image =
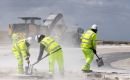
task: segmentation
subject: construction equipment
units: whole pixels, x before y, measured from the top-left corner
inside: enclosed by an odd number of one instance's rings
[[[25,34],[25,37],[31,36],[39,34],[39,31],[41,26],[40,25],[35,23],[36,20],[41,20],[41,18],[37,17],[19,17],[19,19],[21,19],[25,21],[24,23],[9,24],[8,35],[11,36],[12,36],[13,33],[21,33]]]
[[[99,57],[96,52],[95,55],[96,55],[98,59],[96,59],[96,60],[98,67],[100,67],[104,65],[104,63],[102,57]]]
[[[18,17],[23,20],[24,20],[24,23],[9,24],[8,33],[9,36],[11,37],[13,33],[22,33],[26,36],[24,37],[32,36],[40,34],[44,34],[50,36],[50,35],[54,36],[58,36],[60,38],[62,34],[66,31],[66,27],[64,23],[63,17],[64,16],[60,13],[56,14],[50,14],[47,18],[43,20],[43,25],[36,23],[36,21],[40,23],[41,18],[37,17]]]
[[[58,14],[51,14],[42,22],[44,22],[43,26],[47,29],[44,31],[44,34],[48,35],[52,37],[56,40],[58,39],[56,38],[61,38],[66,31],[67,30],[67,26],[65,24],[63,19],[63,15],[60,13]]]
[[[39,34],[45,34],[45,35],[53,37],[56,41],[60,42],[61,40],[61,42],[67,44],[65,43],[69,43],[68,42],[73,44],[77,46],[79,46],[80,42],[80,38],[82,34],[84,31],[84,29],[83,29],[78,26],[74,27],[70,27],[66,26],[66,25],[63,18],[63,14],[59,13],[57,14],[50,14],[47,18],[43,19],[42,19],[39,17],[19,17],[20,20],[21,18],[24,22],[23,23],[19,23],[9,24],[8,30],[8,34],[10,38],[11,37],[13,33],[22,33],[22,35],[26,38],[32,36],[32,37]],[[66,39],[66,35],[70,37],[70,39],[64,40]],[[37,23],[39,22],[40,24]],[[41,24],[42,23],[44,24]]]
[[[80,38],[84,32],[84,29],[80,27],[78,27],[77,30],[77,35],[76,33],[77,37],[77,41],[79,45],[81,42]]]
[[[37,61],[31,65],[27,64],[29,65],[25,67],[25,73],[28,75],[32,75],[33,71],[33,69],[34,65],[35,65],[45,58],[49,56],[49,54],[47,54],[43,57],[42,57],[40,61]]]

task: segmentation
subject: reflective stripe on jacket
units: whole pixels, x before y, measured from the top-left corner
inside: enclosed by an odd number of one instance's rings
[[[53,41],[55,40],[49,37],[45,37],[40,43],[44,45],[45,46],[45,50],[49,53],[52,53],[61,48],[61,46],[55,41]]]
[[[96,49],[96,40],[97,34],[90,29],[91,30],[89,30],[86,32],[82,34],[81,39],[82,43],[81,44],[81,48],[91,48]]]
[[[14,45],[12,49],[14,53],[16,52],[14,51],[19,52],[19,55],[21,53],[25,59],[27,58],[27,54],[28,50],[26,43],[27,42],[23,39],[21,40],[20,40],[16,43]],[[18,55],[18,54],[14,54],[17,55]]]

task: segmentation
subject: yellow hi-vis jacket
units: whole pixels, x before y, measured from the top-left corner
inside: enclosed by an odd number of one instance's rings
[[[61,47],[56,41],[53,41],[55,40],[49,37],[46,37],[39,43],[42,44],[45,46],[45,50],[46,52],[51,54],[52,53],[62,48]]]
[[[20,53],[23,57],[25,60],[28,56],[28,48],[26,44],[26,40],[25,39],[21,39],[23,40],[20,40],[16,43],[14,45],[12,49],[14,54],[17,56],[15,57],[19,56]]]
[[[89,48],[96,49],[96,40],[97,34],[90,29],[91,30],[89,30],[82,34],[82,35],[80,39],[81,39],[81,48]]]

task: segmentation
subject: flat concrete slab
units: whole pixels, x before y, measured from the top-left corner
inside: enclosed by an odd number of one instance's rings
[[[81,80],[109,80],[107,79],[114,80],[130,80],[130,68],[128,63],[129,63],[130,50],[130,46],[124,45],[119,46],[111,45],[99,45],[97,48],[97,49],[99,56],[103,57],[103,58],[105,65],[102,67],[97,67],[96,60],[95,62],[96,57],[91,65],[91,69],[95,72],[91,73],[83,73],[81,70],[81,66],[85,64],[85,62],[83,54],[81,50],[81,48],[73,47],[63,47],[64,57],[65,74],[64,77],[59,74],[57,65],[55,65],[55,74],[53,78],[49,76],[48,71],[48,58],[46,58],[34,66],[34,72],[32,76],[16,75],[16,70],[17,62],[14,56],[11,51],[11,44],[1,44],[0,47],[0,79],[5,80],[29,80],[59,80]],[[39,46],[34,46],[30,48],[31,60],[31,64],[33,64],[37,59],[39,51]],[[45,53],[44,54],[45,56]]]

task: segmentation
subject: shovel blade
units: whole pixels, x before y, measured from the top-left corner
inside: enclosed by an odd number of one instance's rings
[[[97,59],[96,60],[98,67],[100,67],[104,65],[103,59],[101,58]]]
[[[28,72],[29,66],[25,66],[25,73],[27,76]]]
[[[25,66],[25,74],[28,75],[32,75],[33,67],[34,66],[29,65],[31,66]]]

